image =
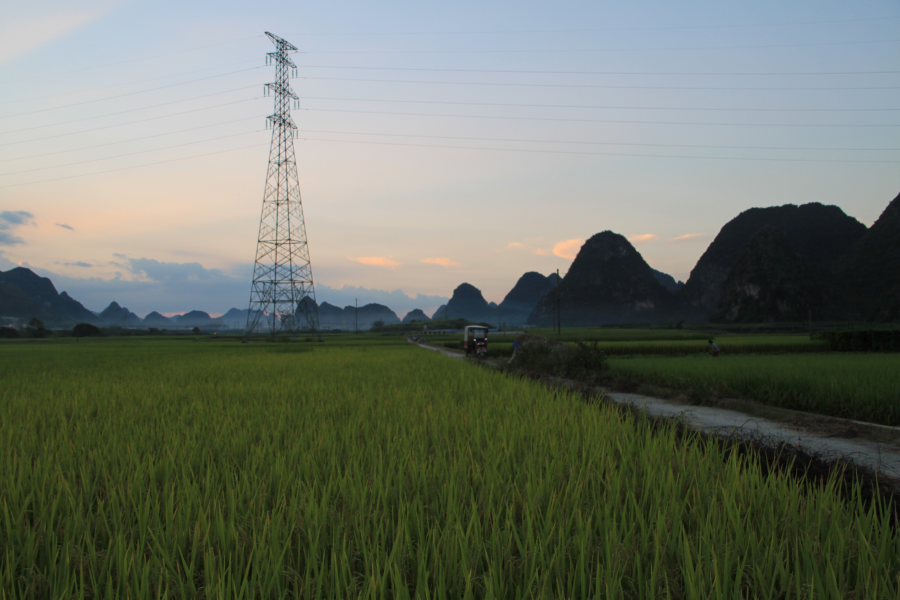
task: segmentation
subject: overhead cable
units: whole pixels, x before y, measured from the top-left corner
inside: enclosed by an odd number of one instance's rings
[[[394,80],[355,78],[341,78],[300,76],[304,80],[370,82],[379,83],[399,83],[478,86],[513,87],[571,88],[602,89],[635,89],[658,90],[725,91],[818,91],[887,90],[900,89],[900,86],[808,87],[721,87],[699,86],[650,86],[582,84],[538,83],[480,82],[431,81],[421,80]]]
[[[508,54],[531,53],[541,54],[570,53],[620,52],[633,51],[641,52],[650,51],[664,51],[669,52],[685,50],[720,50],[743,49],[765,49],[836,46],[890,43],[900,42],[900,39],[895,39],[836,42],[828,42],[800,44],[755,45],[739,46],[705,46],[650,48],[621,48],[599,49],[567,49],[549,50],[545,49],[537,50],[437,50],[373,50],[351,51],[302,51],[303,54],[414,54],[418,55],[429,54]]]
[[[254,148],[257,148],[270,145],[267,143],[262,144],[257,144],[230,149],[206,153],[190,156],[131,166],[95,172],[79,174],[61,177],[14,184],[0,185],[0,189],[58,181],[89,176],[152,166],[214,155]]]
[[[265,130],[253,130],[255,131],[233,134],[219,137],[173,145],[165,147],[145,150],[122,154],[118,154],[114,156],[91,159],[70,163],[36,168],[4,173],[0,173],[0,177],[38,171],[74,166],[83,164],[108,160],[112,160],[124,157],[161,151],[209,142],[258,133]]]
[[[702,122],[664,121],[648,121],[597,119],[577,119],[534,117],[501,116],[481,115],[464,115],[402,112],[310,108],[301,107],[299,110],[322,112],[353,113],[360,114],[377,114],[403,116],[411,116],[484,119],[562,122],[639,124],[668,125],[713,126],[780,127],[859,127],[863,128],[874,127],[900,127],[900,124],[817,124],[783,123],[768,124],[752,123],[724,123]]]
[[[715,156],[663,155],[636,154],[553,150],[509,148],[492,148],[400,143],[396,142],[386,142],[330,139],[324,138],[298,138],[305,141],[315,141],[380,145],[454,149],[534,153],[602,156],[621,157],[654,158],[692,159],[709,160],[763,161],[772,162],[813,162],[836,163],[877,163],[900,164],[900,160],[872,160],[840,159],[810,159],[788,158],[731,157]]]
[[[24,156],[19,156],[12,158],[0,160],[0,163],[18,161],[55,155],[76,152],[114,145],[118,145],[122,144],[178,134],[217,126],[258,119],[263,119],[265,115],[261,115],[205,125],[201,126],[134,138],[130,138],[107,143],[90,146],[75,148],[40,154]]]
[[[30,127],[16,130],[4,131],[0,132],[1,135],[57,126],[97,119],[161,107],[215,96],[253,88],[258,88],[260,84],[255,84],[229,90],[163,103],[115,112],[89,117]]]
[[[689,30],[698,29],[720,29],[751,28],[835,24],[857,22],[876,22],[900,19],[900,16],[881,17],[841,20],[811,21],[776,23],[768,23],[725,25],[698,25],[676,26],[642,27],[559,29],[537,30],[488,30],[454,31],[406,32],[384,32],[322,33],[318,32],[298,33],[293,35],[306,37],[333,36],[375,36],[430,35],[515,34],[559,33],[589,33],[623,31]]]
[[[136,58],[77,69],[47,74],[43,74],[39,76],[8,81],[7,83],[15,83],[40,79],[46,79],[49,77],[57,77],[69,74],[127,64],[171,56],[218,46],[255,39],[264,38],[263,34],[204,45],[176,51],[143,57]]]
[[[900,108],[829,109],[807,108],[768,108],[694,107],[654,107],[630,106],[578,105],[539,104],[503,103],[492,103],[444,101],[397,100],[393,99],[363,99],[357,98],[335,97],[300,96],[300,100],[317,100],[363,102],[451,105],[474,106],[492,106],[534,108],[600,109],[615,110],[649,110],[694,111],[765,112],[875,112],[900,111]]]
[[[181,115],[208,110],[255,100],[261,97],[255,97],[209,106],[173,113],[110,125],[102,126],[89,129],[52,135],[39,138],[35,138],[0,144],[1,147],[51,139],[101,130],[119,127]]]
[[[425,68],[395,67],[351,66],[320,65],[301,65],[302,68],[341,69],[352,70],[372,70],[434,72],[496,73],[523,74],[592,75],[599,75],[682,76],[807,76],[898,74],[899,70],[871,71],[800,72],[669,72],[609,71],[566,71],[532,70],[469,69]]]
[[[23,116],[84,105],[146,93],[190,84],[222,77],[235,74],[257,70],[264,67],[258,66],[239,70],[182,82],[115,95],[58,106],[41,109],[22,113],[0,116],[0,119],[5,119]]]
[[[65,92],[43,96],[0,102],[0,105],[37,101],[64,96],[89,93],[110,89],[165,79],[209,71],[219,69],[245,65],[252,63],[257,63],[260,61],[254,60],[249,61],[245,61],[201,69],[132,81],[94,88]]]
[[[900,152],[900,147],[894,148],[847,148],[825,147],[774,147],[752,146],[717,145],[669,144],[658,144],[615,142],[580,141],[564,140],[528,139],[449,136],[409,134],[357,132],[345,131],[312,130],[302,129],[297,132],[314,133],[375,136],[390,137],[402,137],[475,141],[519,142],[524,143],[543,143],[589,145],[631,146],[648,147],[698,148],[711,149],[781,150],[786,151],[806,150],[819,151],[893,151]]]

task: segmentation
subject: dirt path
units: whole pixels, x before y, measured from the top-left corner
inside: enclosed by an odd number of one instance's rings
[[[455,352],[448,349],[435,346],[428,345],[423,343],[418,343],[408,340],[409,342],[427,350],[436,351],[445,356],[452,358],[461,359],[465,358],[464,354],[460,352]]]
[[[857,437],[849,438],[826,434],[813,429],[755,416],[742,412],[715,407],[689,406],[669,400],[634,394],[604,391],[606,396],[617,403],[646,411],[648,415],[681,420],[693,429],[721,437],[731,438],[735,437],[773,448],[785,443],[827,461],[843,459],[859,467],[873,470],[882,476],[900,482],[900,445],[895,441],[880,441],[865,438],[883,437],[866,435],[862,430],[871,426],[841,419],[827,419],[847,423],[849,431],[857,433]],[[889,432],[893,433],[896,428],[883,428]]]
[[[828,462],[842,460],[862,469],[877,473],[882,485],[900,493],[900,428],[889,427],[762,406],[750,402],[736,403],[739,409],[690,405],[682,402],[638,394],[617,392],[603,388],[593,388],[615,403],[645,412],[651,417],[679,420],[691,429],[725,439],[737,439],[770,449],[776,449],[786,445]],[[439,347],[417,344],[423,348],[438,352],[451,358],[464,359],[464,354]],[[558,381],[559,385],[584,390],[585,386],[573,381]],[[763,417],[758,413],[765,413],[771,417]]]

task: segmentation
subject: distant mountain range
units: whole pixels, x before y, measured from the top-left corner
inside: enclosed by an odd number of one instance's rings
[[[28,268],[18,267],[0,274],[0,326],[5,325],[4,320],[18,321],[24,323],[35,317],[43,321],[47,327],[71,327],[78,323],[83,322],[105,327],[174,329],[192,329],[196,327],[205,330],[229,329],[242,331],[247,325],[249,310],[233,308],[219,318],[212,317],[204,311],[194,310],[184,314],[168,317],[154,311],[142,318],[114,301],[99,313],[92,312],[63,292],[59,294],[50,279],[39,276]],[[358,324],[359,330],[366,330],[379,320],[386,325],[401,323],[399,317],[388,307],[378,304],[367,304],[358,308],[348,306],[342,309],[324,302],[319,307],[320,326],[325,329],[338,329],[353,330]]]
[[[725,224],[694,267],[686,284],[650,267],[624,236],[606,230],[586,240],[563,279],[530,271],[522,275],[500,304],[486,301],[481,291],[469,283],[459,284],[449,301],[435,312],[433,318],[460,318],[515,327],[524,325],[555,326],[558,310],[564,326],[684,321],[703,322],[752,322],[856,320],[886,321],[900,319],[900,198],[898,194],[870,229],[838,208],[817,203],[749,209]],[[26,321],[35,316],[51,327],[70,327],[79,321],[107,327],[158,328],[244,329],[250,311],[234,308],[218,319],[198,310],[170,318],[153,311],[142,319],[114,301],[100,313],[92,313],[65,292],[59,293],[50,280],[21,267],[0,273],[0,320]],[[388,325],[402,322],[389,307],[379,304],[339,307],[324,302],[317,308],[322,329],[364,330],[379,322]],[[430,320],[420,308],[405,315],[403,323]]]

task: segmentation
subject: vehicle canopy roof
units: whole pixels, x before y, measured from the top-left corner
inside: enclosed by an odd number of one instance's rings
[[[475,330],[483,331],[486,334],[489,328],[485,326],[479,325],[469,325],[471,326],[466,326],[464,330],[466,334],[473,333],[474,335]]]

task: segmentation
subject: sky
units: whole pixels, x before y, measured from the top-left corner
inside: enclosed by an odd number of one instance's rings
[[[265,63],[268,30],[297,45],[297,160],[317,298],[337,305],[380,301],[402,314],[413,308],[434,309],[465,281],[498,303],[525,271],[566,272],[584,239],[608,229],[628,237],[650,265],[683,281],[724,223],[751,207],[818,202],[835,205],[869,226],[900,189],[900,2],[854,2],[384,2],[38,1],[0,6],[0,271],[19,265],[34,269],[94,311],[115,300],[140,315],[204,310],[213,314],[247,306],[271,132],[264,125],[273,103],[262,91],[275,74]]]

